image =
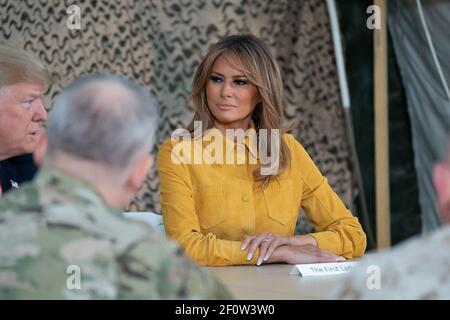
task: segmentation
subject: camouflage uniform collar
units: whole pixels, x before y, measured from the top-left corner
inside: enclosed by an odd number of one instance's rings
[[[61,194],[65,196],[74,197],[74,196],[80,201],[85,201],[91,205],[104,206],[118,213],[121,212],[110,207],[105,203],[100,194],[95,188],[81,178],[75,176],[57,169],[42,168],[37,174],[35,180],[36,185],[43,190],[54,187],[56,187]]]
[[[134,222],[127,219],[123,216],[121,211],[109,207],[103,200],[99,193],[91,186],[80,178],[70,175],[59,170],[44,168],[38,174],[34,182],[41,195],[40,199],[43,204],[47,222],[54,226],[66,227],[79,229],[89,234],[112,241],[118,250],[123,250],[139,239],[149,236],[149,230],[140,223]]]

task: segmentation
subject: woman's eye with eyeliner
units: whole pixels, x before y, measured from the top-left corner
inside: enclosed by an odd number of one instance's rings
[[[219,77],[215,76],[210,76],[210,79],[214,82],[220,82],[223,80]]]
[[[246,80],[240,79],[238,79],[234,81],[235,84],[240,85],[244,85],[248,83],[248,81]]]

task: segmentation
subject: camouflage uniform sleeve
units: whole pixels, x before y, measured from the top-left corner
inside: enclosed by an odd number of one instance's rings
[[[231,295],[221,283],[206,270],[201,268],[190,261],[173,241],[165,241],[152,239],[152,241],[143,241],[132,247],[126,255],[119,259],[119,264],[123,274],[119,290],[119,298],[126,299],[232,299]]]

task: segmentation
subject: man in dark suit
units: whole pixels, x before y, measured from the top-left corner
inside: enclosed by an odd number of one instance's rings
[[[0,161],[0,184],[2,188],[3,193],[7,191],[12,188],[18,188],[22,182],[25,182],[31,180],[37,172],[37,166],[34,164],[32,154],[25,154],[25,155],[13,157],[3,161]]]
[[[36,171],[31,154],[35,149],[40,136],[43,132],[42,125],[47,118],[47,114],[43,101],[43,94],[46,90],[49,78],[47,69],[42,62],[33,55],[22,49],[0,42],[0,195],[7,190],[19,187],[20,183],[31,179]]]

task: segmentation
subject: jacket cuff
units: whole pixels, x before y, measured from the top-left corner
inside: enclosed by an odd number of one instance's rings
[[[307,235],[312,237],[317,241],[318,247],[322,250],[341,256],[342,255],[341,240],[339,236],[336,232],[330,231],[321,231],[323,232],[311,233]],[[345,258],[352,258],[352,256],[346,256],[344,255]]]
[[[256,250],[251,260],[247,260],[248,248],[245,250],[241,251],[241,246],[242,242],[234,241],[232,243],[232,252],[231,263],[234,265],[256,265],[257,259],[259,256],[259,249]]]

